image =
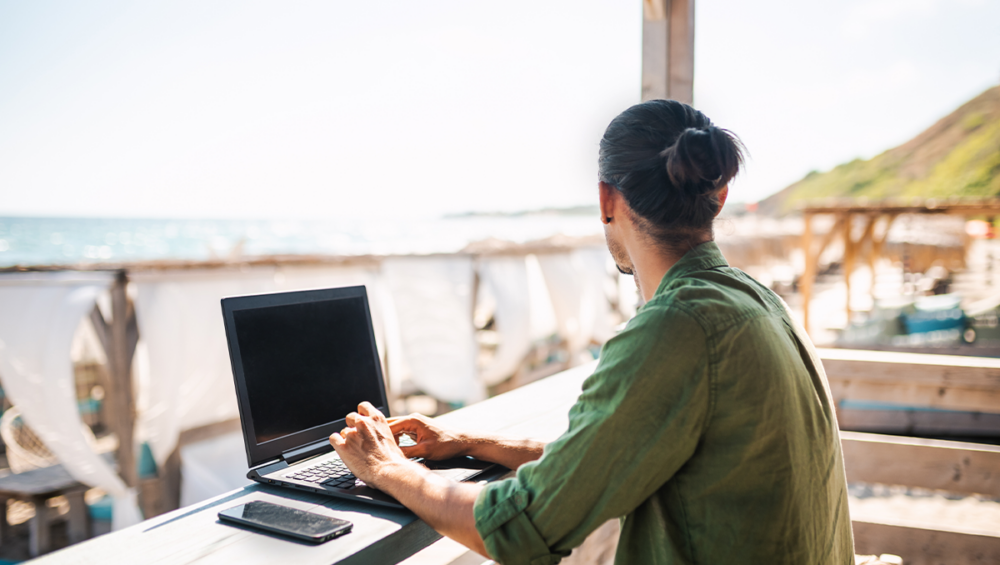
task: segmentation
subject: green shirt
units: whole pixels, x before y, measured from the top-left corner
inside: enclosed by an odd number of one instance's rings
[[[837,424],[825,373],[808,337],[790,319],[784,303],[768,289],[728,264],[714,242],[694,248],[667,272],[655,294],[620,334],[605,343],[596,372],[585,381],[580,397],[570,411],[568,432],[547,446],[541,459],[519,467],[516,477],[487,485],[475,501],[475,523],[490,555],[504,565],[556,563],[608,519],[621,518],[621,532],[615,564],[854,564],[845,474]]]

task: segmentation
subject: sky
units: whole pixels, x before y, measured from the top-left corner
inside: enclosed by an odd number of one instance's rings
[[[129,1],[0,0],[0,215],[49,216],[303,218],[431,216],[469,211],[509,211],[595,203],[598,139],[611,118],[640,99],[642,2],[615,0],[510,0],[500,4],[446,0],[365,2],[214,0]],[[731,189],[733,200],[756,202],[814,170],[825,170],[856,157],[867,158],[909,139],[968,99],[1000,81],[1000,3],[995,0],[846,0],[839,2],[776,0],[698,0],[696,7],[695,106],[744,140],[752,158]]]

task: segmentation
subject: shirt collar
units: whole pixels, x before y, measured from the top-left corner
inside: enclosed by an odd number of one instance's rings
[[[718,246],[713,240],[701,244],[690,250],[676,263],[670,268],[663,278],[655,294],[659,294],[673,281],[693,273],[718,267],[728,267],[729,265]]]

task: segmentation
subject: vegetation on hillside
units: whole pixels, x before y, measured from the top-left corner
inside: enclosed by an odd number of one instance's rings
[[[760,211],[767,213],[786,213],[792,211],[802,202],[830,198],[848,198],[873,200],[922,198],[989,197],[1000,195],[1000,86],[990,89],[965,104],[910,141],[868,160],[859,159],[840,165],[825,173],[813,173],[760,203]]]

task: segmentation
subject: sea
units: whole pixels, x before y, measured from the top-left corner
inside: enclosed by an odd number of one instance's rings
[[[533,241],[557,235],[582,236],[602,233],[597,212],[545,212],[495,215],[479,214],[413,219],[386,218],[311,220],[265,219],[150,219],[39,217],[0,217],[0,267],[74,265],[159,260],[208,260],[291,254],[313,255],[416,254],[459,251],[470,243],[493,238],[517,242]]]

